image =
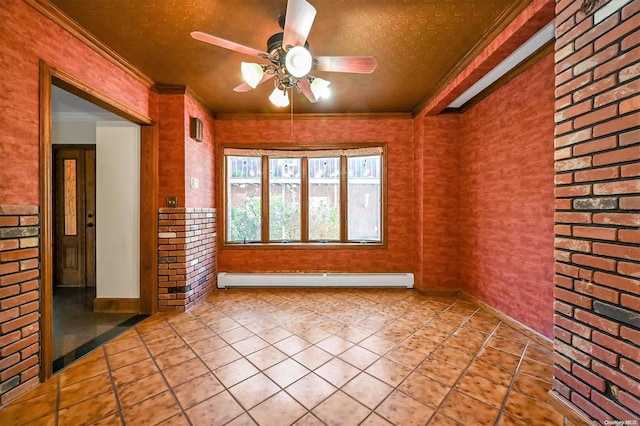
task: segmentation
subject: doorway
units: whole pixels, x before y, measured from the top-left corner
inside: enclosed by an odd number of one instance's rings
[[[41,133],[40,143],[41,219],[41,343],[40,381],[48,379],[54,371],[54,289],[83,289],[87,291],[97,291],[100,287],[99,268],[100,251],[96,256],[96,283],[91,287],[91,275],[87,281],[86,255],[87,243],[86,234],[84,243],[85,259],[85,281],[82,286],[67,287],[54,285],[54,273],[59,274],[56,264],[60,256],[56,256],[55,222],[53,141],[54,137],[52,100],[54,91],[60,89],[81,98],[94,107],[98,107],[126,121],[137,129],[137,149],[139,154],[136,158],[140,186],[138,194],[139,210],[135,212],[135,219],[139,224],[139,236],[133,244],[139,249],[138,263],[136,280],[139,296],[135,314],[149,314],[156,311],[157,301],[157,194],[158,176],[157,127],[148,117],[133,110],[97,89],[42,61],[40,65]],[[86,306],[92,307],[86,300],[95,300],[95,296],[83,294],[82,299]],[[113,337],[103,332],[104,341],[95,343],[93,348]],[[73,266],[72,256],[67,256],[65,268]],[[94,220],[101,215],[98,201]],[[95,236],[96,248],[100,243],[99,231]],[[97,187],[99,193],[99,164],[97,164]],[[80,352],[76,351],[76,357],[83,356],[83,347]],[[82,242],[76,243],[76,251],[81,249]],[[96,158],[100,159],[100,150],[96,149]],[[76,276],[83,276],[82,272],[75,271]],[[64,307],[56,311],[64,312]],[[70,309],[77,312],[81,309]],[[69,249],[70,254],[75,249]]]

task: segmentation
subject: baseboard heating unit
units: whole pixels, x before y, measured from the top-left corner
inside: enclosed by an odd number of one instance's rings
[[[239,287],[243,288],[260,287],[296,287],[309,288],[318,287],[341,288],[373,287],[396,288],[413,288],[414,282],[414,277],[412,273],[225,273],[218,273],[217,288],[224,288]]]

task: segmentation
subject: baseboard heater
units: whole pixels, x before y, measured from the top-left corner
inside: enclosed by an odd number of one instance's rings
[[[256,287],[294,287],[313,288],[317,287],[340,288],[369,288],[373,287],[388,288],[413,288],[414,282],[414,277],[412,273],[218,273],[217,288],[241,287],[245,288]]]

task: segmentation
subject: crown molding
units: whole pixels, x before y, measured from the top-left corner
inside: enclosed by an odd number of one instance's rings
[[[145,86],[150,88],[154,85],[154,81],[120,55],[114,51],[54,5],[48,0],[23,0],[29,5],[46,17],[58,25],[116,66],[121,69],[130,76]]]
[[[413,119],[412,113],[306,113],[304,114],[293,114],[294,120],[378,120],[401,119]],[[222,113],[216,115],[216,120],[291,120],[291,114],[287,113],[244,114],[226,114]]]

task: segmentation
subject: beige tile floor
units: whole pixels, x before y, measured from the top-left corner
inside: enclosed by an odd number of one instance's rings
[[[473,304],[462,299],[424,297],[411,290],[335,289],[310,289],[252,290],[217,290],[187,313],[154,315],[72,365],[0,411],[0,425],[162,424],[167,425],[276,425],[562,425],[562,416],[546,403],[552,375],[552,355],[547,349]]]

